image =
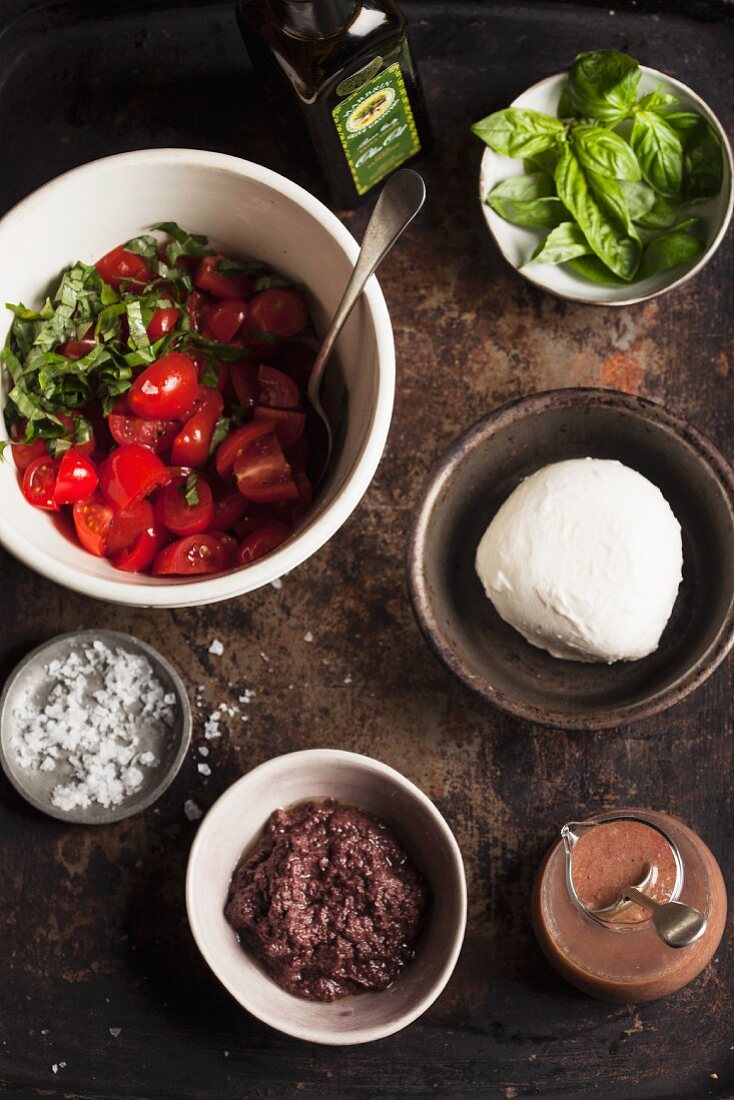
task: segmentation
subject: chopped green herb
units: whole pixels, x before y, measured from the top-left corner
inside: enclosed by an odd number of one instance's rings
[[[183,487],[184,496],[187,504],[190,508],[196,506],[200,503],[200,498],[198,492],[198,476],[194,473],[189,474]]]

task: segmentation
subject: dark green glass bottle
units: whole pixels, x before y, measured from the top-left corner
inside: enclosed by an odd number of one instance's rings
[[[351,208],[394,171],[426,151],[431,138],[420,81],[410,47],[406,20],[393,0],[237,0],[238,23],[255,70],[263,84],[280,126],[299,150],[304,150],[304,139],[317,158],[336,207]]]

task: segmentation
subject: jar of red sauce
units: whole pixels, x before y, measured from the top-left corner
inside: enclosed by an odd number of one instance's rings
[[[532,920],[539,943],[550,962],[566,980],[590,995],[609,1001],[632,1003],[653,1000],[671,994],[693,980],[710,961],[723,935],[727,908],[726,891],[719,866],[707,846],[690,828],[667,814],[626,808],[585,822],[567,824],[539,867],[533,893]],[[629,885],[638,886],[657,902],[678,901],[694,906],[706,916],[706,930],[697,941],[683,948],[671,948],[657,936],[650,919],[650,911],[630,902],[620,905],[621,892]]]

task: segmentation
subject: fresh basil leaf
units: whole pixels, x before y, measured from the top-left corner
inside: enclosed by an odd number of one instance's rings
[[[639,226],[648,229],[668,229],[675,225],[678,217],[678,213],[668,200],[657,194],[655,200],[650,209],[636,219]]]
[[[578,54],[571,68],[568,81],[568,100],[580,117],[596,119],[606,122],[616,122],[625,117],[634,105],[640,76],[640,68],[637,61],[625,54],[614,50],[600,50]]]
[[[681,191],[683,167],[683,151],[681,141],[676,132],[662,116],[653,111],[642,110],[635,113],[630,139],[631,144],[637,156],[644,179],[660,194],[667,198],[678,198]]]
[[[553,147],[565,131],[565,124],[558,119],[537,111],[512,107],[504,110],[496,112],[472,126],[472,132],[478,136],[496,152],[512,158],[529,158]]]
[[[157,241],[152,235],[144,234],[130,240],[124,246],[125,251],[133,253],[150,260],[155,260],[157,253]]]
[[[147,333],[145,322],[142,315],[142,308],[140,299],[134,299],[127,302],[125,308],[128,321],[129,333],[129,343],[135,350],[140,352],[150,347],[150,340]]]
[[[561,92],[557,109],[557,114],[560,119],[571,119],[578,116],[577,111],[566,84]]]
[[[676,111],[668,110],[663,110],[660,112],[668,123],[681,137],[697,126],[701,118],[700,114],[696,112],[680,110]]]
[[[217,419],[209,448],[209,456],[213,455],[219,445],[226,437],[229,433],[232,421],[227,416]]]
[[[200,503],[200,499],[198,491],[198,476],[194,473],[189,474],[183,487],[183,494],[186,502],[189,507],[195,507]]]
[[[615,180],[638,181],[641,177],[641,170],[633,150],[621,136],[613,131],[597,125],[580,125],[573,128],[571,135],[574,150],[583,167]]]
[[[685,202],[696,202],[705,200],[718,194],[723,184],[723,153],[719,136],[707,120],[700,115],[696,124],[680,134],[683,147],[683,180],[682,197]]]
[[[627,280],[622,279],[613,273],[597,256],[580,256],[568,261],[568,266],[578,274],[590,281],[598,284],[618,286],[627,284]]]
[[[254,357],[254,349],[236,347],[222,344],[216,341],[209,340],[192,329],[182,334],[175,334],[181,337],[181,344],[179,349],[184,351],[192,347],[205,353],[210,352],[213,357],[223,362],[240,360]]]
[[[655,191],[649,185],[642,181],[635,181],[619,180],[618,185],[626,203],[630,219],[635,223],[653,208],[657,198]]]
[[[538,246],[533,253],[529,263],[559,264],[583,255],[593,254],[591,249],[579,226],[573,222],[566,222],[554,228]]]
[[[703,253],[704,247],[699,239],[682,226],[690,223],[683,224],[650,240],[644,249],[639,272],[641,279],[672,269],[683,264],[690,264]]]
[[[662,86],[659,86],[656,90],[641,97],[637,102],[635,109],[660,111],[661,109],[671,107],[678,103],[678,99],[674,95],[662,92]]]
[[[217,389],[219,378],[219,370],[211,360],[207,361],[199,379],[201,384],[211,389]]]
[[[208,247],[207,238],[203,235],[190,233],[183,229],[176,222],[162,222],[153,224],[152,228],[167,234],[173,239],[165,247],[165,256],[171,268],[176,267],[176,261],[182,256],[188,256],[198,259],[215,254],[214,249]]]
[[[568,218],[566,210],[555,194],[555,187],[552,179],[544,172],[534,173],[511,177],[498,183],[487,196],[485,201],[496,213],[511,223],[524,226],[552,228]]]
[[[542,151],[526,159],[526,166],[530,172],[534,172],[538,170],[545,172],[552,180],[559,157],[559,151],[557,147],[553,147]]]
[[[617,180],[607,178],[600,174],[587,169],[585,174],[590,187],[603,212],[609,218],[625,230],[627,235],[633,239],[639,241],[639,233],[631,218],[625,198]]]
[[[567,145],[563,149],[555,175],[555,180],[559,197],[578,223],[593,252],[616,274],[628,281],[632,279],[639,263],[640,244],[607,216],[592,192],[583,169],[572,149]]]
[[[302,285],[275,273],[266,273],[256,278],[255,283],[254,292],[256,293],[262,290],[273,288],[294,288],[302,289]]]

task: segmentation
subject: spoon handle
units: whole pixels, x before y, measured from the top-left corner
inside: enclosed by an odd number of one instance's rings
[[[623,894],[625,898],[633,901],[652,912],[662,907],[659,903],[633,886],[629,886],[624,889]]]
[[[364,235],[359,255],[346,288],[331,325],[324,339],[312,370],[309,382],[309,394],[318,392],[322,373],[340,330],[352,310],[366,283],[402,233],[419,211],[424,203],[426,191],[422,177],[410,169],[404,169],[394,174],[384,186],[378,198]]]

